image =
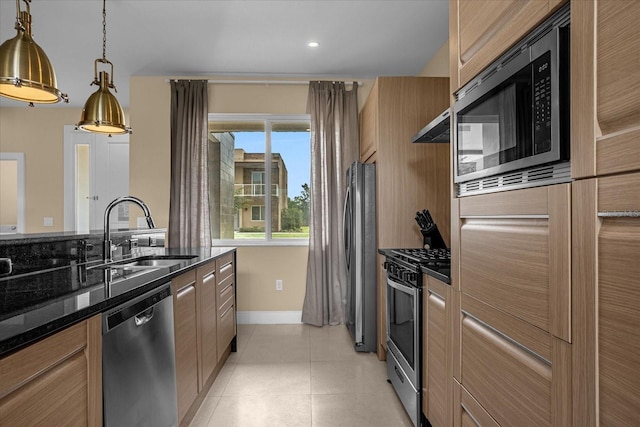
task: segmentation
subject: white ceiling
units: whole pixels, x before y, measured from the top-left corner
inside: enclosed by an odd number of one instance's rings
[[[129,106],[129,77],[133,75],[144,76],[213,76],[356,79],[419,74],[433,55],[448,38],[448,0],[237,0],[233,1],[213,0],[108,0],[106,4],[107,14],[107,43],[106,56],[114,65],[114,81],[118,91],[117,98],[124,107]],[[33,38],[43,48],[56,70],[59,89],[69,95],[71,106],[81,107],[97,86],[90,86],[94,73],[94,59],[102,57],[102,0],[32,0]],[[15,36],[15,0],[0,0],[0,43]],[[1,98],[0,106],[21,106],[25,104]],[[313,50],[306,45],[312,39],[321,45]]]

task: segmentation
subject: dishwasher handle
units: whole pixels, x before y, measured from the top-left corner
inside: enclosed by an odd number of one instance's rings
[[[135,326],[141,326],[149,322],[154,317],[154,307],[164,299],[171,296],[171,291],[170,282],[159,287],[154,290],[142,295],[104,313],[103,314],[103,335],[129,319],[134,318]]]
[[[151,307],[140,314],[135,316],[135,325],[139,327],[145,324],[151,320],[153,318],[154,314],[154,307]]]

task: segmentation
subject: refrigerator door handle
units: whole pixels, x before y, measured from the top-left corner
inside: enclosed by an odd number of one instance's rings
[[[351,221],[351,215],[349,211],[350,201],[350,185],[348,185],[346,191],[343,212],[343,244],[345,252],[345,263],[348,273],[350,269],[350,261],[351,251],[350,247],[351,241],[351,235],[352,229],[350,221]]]

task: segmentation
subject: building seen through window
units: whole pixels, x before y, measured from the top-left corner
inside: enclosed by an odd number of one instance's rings
[[[310,175],[310,137],[308,116],[273,117],[211,115],[209,123],[209,169],[212,236],[214,240],[243,240],[309,239]]]

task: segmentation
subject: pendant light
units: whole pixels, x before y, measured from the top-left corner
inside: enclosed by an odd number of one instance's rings
[[[20,1],[16,0],[16,17],[15,28],[18,32],[15,37],[4,42],[0,47],[0,95],[15,100],[29,102],[30,107],[35,103],[49,104],[63,101],[68,103],[68,97],[57,88],[57,82],[54,69],[43,49],[32,39],[31,27],[30,0],[23,0],[26,5],[26,11],[20,10]]]
[[[99,85],[98,90],[91,95],[86,102],[81,115],[81,120],[77,125],[80,129],[90,132],[106,134],[118,134],[131,133],[131,129],[125,125],[124,111],[113,94],[108,90],[111,88],[118,92],[113,82],[113,64],[106,57],[106,0],[103,0],[103,10],[102,14],[103,22],[103,56],[94,61],[94,79],[90,85]],[[98,63],[108,64],[111,68],[111,80],[107,71],[101,71],[98,74]]]

